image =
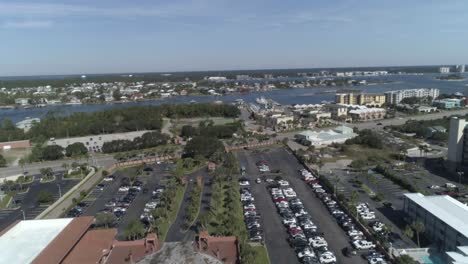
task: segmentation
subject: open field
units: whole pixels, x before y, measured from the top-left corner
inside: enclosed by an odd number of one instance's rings
[[[22,149],[18,149],[4,150],[0,150],[0,155],[2,155],[6,160],[8,165],[10,166],[14,165],[18,165],[18,160],[22,158],[25,158],[30,154],[31,150],[32,149],[26,148]]]

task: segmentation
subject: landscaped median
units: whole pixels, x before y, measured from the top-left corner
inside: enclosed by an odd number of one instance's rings
[[[173,196],[172,204],[168,209],[164,208],[157,209],[153,212],[159,217],[156,218],[155,227],[159,237],[160,241],[164,241],[170,228],[172,224],[175,220],[182,204],[184,195],[186,190],[187,186],[179,185],[175,187],[175,195]]]

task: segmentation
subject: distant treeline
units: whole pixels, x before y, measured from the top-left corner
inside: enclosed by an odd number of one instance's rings
[[[129,77],[129,75],[115,74],[89,75],[85,78],[80,78],[80,76],[70,76],[30,77],[20,80],[5,79],[0,81],[0,87],[12,88],[17,87],[32,87],[50,85],[54,87],[64,87],[68,85],[76,85],[89,82],[137,82],[141,81],[150,82],[173,82],[186,81],[187,78],[192,81],[198,81],[202,80],[207,76],[223,76],[231,79],[235,79],[236,75],[248,75],[252,77],[262,77],[266,74],[271,74],[274,76],[283,76],[296,77],[298,73],[317,73],[321,71],[337,72],[350,71],[382,71],[416,73],[433,73],[438,72],[439,66],[406,66],[402,67],[398,66],[393,67],[389,66],[383,67],[370,67],[348,68],[314,68],[292,69],[276,69],[254,70],[218,71],[177,72],[168,74],[156,73],[136,73]]]
[[[7,120],[3,120],[0,130],[0,142],[11,140],[31,139],[35,141],[42,141],[52,138],[60,138],[126,132],[144,130],[160,130],[163,124],[162,117],[175,118],[210,117],[227,117],[232,118],[237,117],[240,113],[237,107],[232,105],[222,104],[198,103],[200,104],[184,104],[152,106],[145,106],[117,108],[97,112],[87,113],[80,112],[67,116],[59,116],[54,113],[48,114],[40,123],[36,124],[26,133],[21,130],[15,128],[11,121]]]

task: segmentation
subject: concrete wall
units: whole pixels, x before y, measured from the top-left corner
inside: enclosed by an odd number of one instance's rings
[[[26,148],[30,148],[31,146],[31,144],[29,140],[24,140],[20,141],[16,141],[4,142],[0,142],[0,150],[7,149],[11,149]]]

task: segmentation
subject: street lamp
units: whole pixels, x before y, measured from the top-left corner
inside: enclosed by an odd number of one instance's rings
[[[461,184],[461,179],[463,174],[464,176],[464,172],[462,171],[458,171],[460,172],[457,172],[459,176],[459,184]]]
[[[61,188],[60,184],[57,184],[59,192],[59,198],[61,198],[62,197]]]

